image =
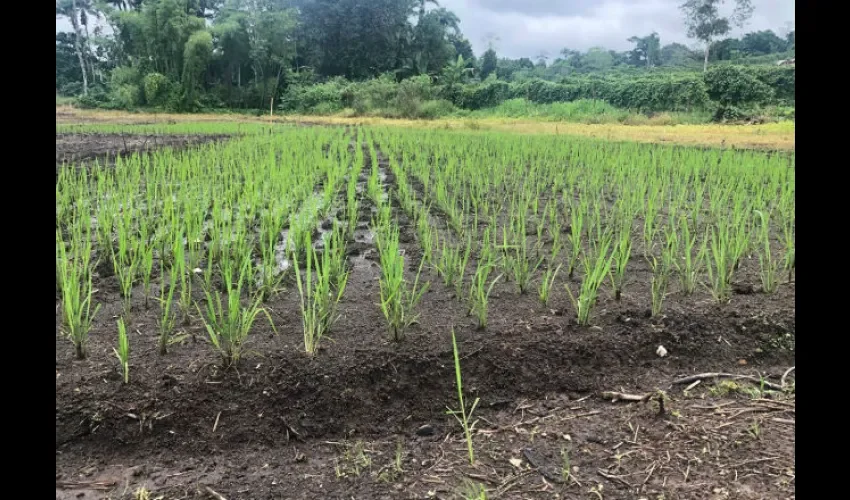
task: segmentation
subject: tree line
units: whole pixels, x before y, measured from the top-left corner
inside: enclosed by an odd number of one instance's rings
[[[724,0],[688,0],[681,6],[691,35],[708,48],[703,55],[677,42],[662,46],[659,33],[629,37],[633,49],[621,52],[595,47],[582,52],[565,48],[552,61],[545,52],[532,58],[500,58],[492,45],[478,58],[461,30],[459,17],[433,0],[56,0],[56,16],[69,20],[73,31],[56,33],[56,93],[84,96],[87,101],[116,107],[155,106],[176,110],[193,110],[212,107],[263,108],[294,94],[290,90],[341,77],[348,81],[362,81],[381,76],[398,82],[424,74],[437,84],[451,87],[495,78],[516,83],[536,79],[559,81],[564,77],[614,71],[642,71],[663,68],[696,68],[700,60],[727,61],[794,50],[794,31],[781,38],[771,30],[749,33],[740,38],[716,39],[729,33],[731,20],[720,16],[716,7]],[[747,0],[738,0],[734,22],[741,24],[752,11]]]

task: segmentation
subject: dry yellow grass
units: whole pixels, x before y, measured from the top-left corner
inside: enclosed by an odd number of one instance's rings
[[[526,134],[550,134],[582,136],[611,140],[706,146],[720,146],[740,148],[795,150],[795,124],[790,122],[756,125],[660,125],[586,124],[562,122],[546,122],[516,119],[465,119],[409,120],[369,117],[271,116],[258,117],[238,114],[193,114],[131,113],[116,111],[82,110],[66,106],[56,106],[56,123],[150,123],[198,121],[285,122],[349,125],[373,125],[474,130],[488,130]]]

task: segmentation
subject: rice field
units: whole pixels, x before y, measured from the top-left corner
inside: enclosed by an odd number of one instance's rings
[[[294,124],[208,121],[136,124],[57,124],[56,248],[57,498],[228,498],[707,498],[784,498],[794,495],[794,380],[795,340],[795,154],[787,152],[626,142],[571,135],[373,125],[298,126]],[[727,377],[682,377],[720,372],[739,376]]]

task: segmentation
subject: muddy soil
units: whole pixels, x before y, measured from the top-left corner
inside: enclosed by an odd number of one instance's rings
[[[466,307],[432,270],[422,274],[432,283],[420,306],[421,316],[402,342],[390,342],[379,306],[379,270],[369,235],[362,233],[349,252],[352,271],[333,332],[315,358],[304,355],[297,293],[293,283],[266,304],[278,333],[261,316],[252,332],[247,355],[235,369],[223,371],[197,316],[182,330],[187,336],[164,356],[156,355],[157,306],[146,307],[137,289],[129,328],[131,349],[130,385],[123,385],[112,349],[116,341],[115,321],[122,307],[115,276],[96,277],[97,301],[103,304],[92,331],[86,360],[75,360],[72,345],[60,335],[57,299],[56,390],[56,490],[57,498],[274,499],[376,499],[477,498],[466,490],[483,486],[489,498],[720,499],[795,498],[794,396],[767,392],[756,384],[705,381],[685,392],[673,380],[700,372],[730,372],[762,377],[775,384],[795,361],[795,283],[782,284],[775,295],[758,294],[758,261],[745,259],[738,273],[739,286],[730,303],[718,306],[704,290],[686,298],[673,289],[661,318],[650,318],[649,267],[638,255],[621,301],[601,295],[591,327],[577,327],[567,295],[560,285],[547,306],[541,306],[534,291],[520,296],[514,283],[498,283],[491,298],[489,327],[479,331]],[[452,328],[458,336],[466,404],[480,400],[473,416],[475,465],[471,467],[461,426],[445,410],[458,407],[451,341]],[[414,274],[419,252],[412,227],[400,216],[403,246]],[[601,390],[656,395],[646,403],[610,402],[600,396]],[[361,218],[368,220],[369,203],[363,200]],[[658,389],[667,394],[660,414]],[[662,344],[668,355],[656,354]]]
[[[132,135],[110,134],[56,134],[56,160],[57,170],[63,163],[72,164],[95,160],[106,161],[118,155],[125,156],[134,153],[148,152],[165,147],[180,148],[224,139],[228,136],[192,135]]]

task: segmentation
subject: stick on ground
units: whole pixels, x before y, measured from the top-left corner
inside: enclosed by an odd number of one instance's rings
[[[224,496],[218,493],[209,487],[205,487],[206,492],[216,500],[228,500]]]
[[[641,395],[637,395],[613,391],[604,391],[600,394],[602,398],[612,400],[612,402],[622,401],[641,402],[645,402],[651,398],[652,394],[653,393],[649,393]]]
[[[752,376],[717,372],[712,372],[710,373],[706,373],[698,374],[678,379],[672,382],[673,385],[677,385],[694,382],[698,380],[721,378],[742,379],[750,381],[758,384],[762,384],[766,387],[773,390],[779,391],[784,390],[782,386]]]

